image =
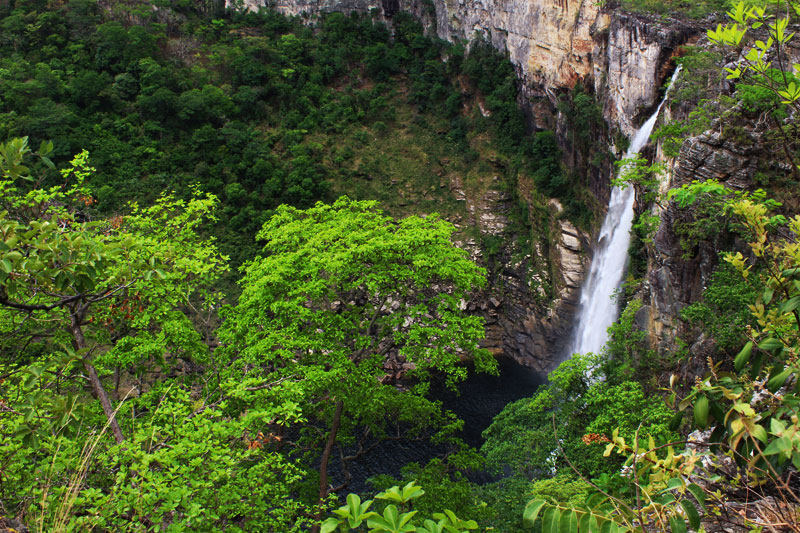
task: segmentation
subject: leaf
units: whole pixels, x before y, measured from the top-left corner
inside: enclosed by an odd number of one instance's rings
[[[597,518],[593,513],[586,513],[582,518],[579,525],[579,531],[582,533],[599,533],[600,527],[598,523]]]
[[[764,303],[764,305],[768,305],[772,301],[772,297],[775,293],[775,289],[771,287],[766,287],[768,288],[764,289],[764,294],[761,295],[761,299]]]
[[[377,499],[395,501],[400,502],[402,501],[402,497],[399,486],[394,486],[384,491],[379,493],[374,497]]]
[[[552,507],[548,507],[545,511],[543,516],[542,523],[542,533],[558,533],[559,529],[560,516],[560,512],[558,508]]]
[[[797,295],[782,303],[779,308],[779,312],[783,314],[784,313],[788,313],[793,311],[800,307],[800,295]]]
[[[758,348],[767,351],[772,351],[778,349],[783,348],[783,343],[778,339],[770,337],[762,341],[758,346]]]
[[[767,444],[768,436],[765,428],[758,424],[753,424],[750,432],[753,437],[756,438],[764,444]]]
[[[673,477],[668,480],[667,485],[667,489],[665,490],[672,490],[683,486],[683,481],[681,478],[677,477]]]
[[[670,524],[670,528],[672,533],[686,533],[687,529],[685,523],[682,519],[675,516],[671,516],[669,520]]]
[[[793,267],[795,268],[786,269],[781,272],[781,277],[788,279],[800,279],[800,267]]]
[[[403,504],[411,500],[419,497],[425,494],[425,491],[421,487],[417,486],[413,480],[403,487],[402,492],[402,496]]]
[[[527,503],[523,512],[523,525],[528,528],[533,528],[537,517],[541,509],[546,503],[544,500],[534,499],[536,500],[531,500]]]
[[[707,396],[703,395],[697,398],[694,407],[694,419],[697,426],[701,429],[705,429],[708,425],[709,403]]]
[[[774,435],[779,436],[783,434],[786,430],[786,424],[782,421],[777,418],[773,417],[770,420],[770,432]]]
[[[661,505],[667,505],[675,501],[676,499],[675,497],[672,493],[668,493],[654,499],[655,502]]]
[[[783,436],[779,438],[772,441],[763,451],[763,455],[767,456],[774,455],[781,453],[786,453],[792,451],[792,443],[788,436]]]
[[[692,494],[697,501],[700,506],[704,511],[706,510],[705,501],[705,493],[699,485],[693,483],[687,486],[688,491]]]
[[[559,532],[566,533],[578,533],[578,523],[577,516],[573,508],[562,513],[561,518],[559,522]]]
[[[787,366],[783,371],[776,375],[770,378],[767,384],[767,387],[769,391],[774,393],[781,388],[793,372],[793,368]]]
[[[609,521],[604,522],[600,529],[601,533],[617,533],[619,529],[616,523],[612,520],[607,520]]]
[[[748,341],[743,348],[739,353],[734,360],[734,366],[737,372],[742,370],[744,366],[750,359],[752,353],[753,343],[752,341]]]
[[[606,501],[607,497],[603,494],[599,492],[594,492],[586,499],[586,504],[589,509],[596,509],[600,505]]]
[[[322,523],[321,528],[321,533],[330,533],[334,531],[339,527],[340,521],[332,517],[330,517]]]
[[[672,431],[677,431],[680,427],[683,417],[684,413],[681,411],[677,411],[671,418],[668,424],[668,428]]]
[[[753,356],[752,361],[750,375],[751,379],[756,379],[760,373],[763,364],[764,356],[764,352],[759,352]]]
[[[412,519],[414,515],[416,515],[418,511],[410,511],[400,515],[398,525],[401,530],[405,530],[406,524]]]
[[[700,516],[697,510],[692,503],[685,499],[680,501],[680,503],[686,513],[687,517],[689,521],[690,527],[696,530],[700,528]]]

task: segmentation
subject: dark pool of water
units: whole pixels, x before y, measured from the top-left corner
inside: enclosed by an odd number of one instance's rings
[[[532,396],[539,385],[545,382],[545,376],[506,358],[498,360],[500,375],[477,374],[470,369],[470,375],[459,387],[459,393],[449,391],[441,384],[433,384],[432,389],[432,398],[442,401],[444,407],[456,413],[466,423],[461,437],[469,444],[477,448],[483,443],[481,434],[508,403]],[[401,468],[411,462],[427,463],[431,459],[444,454],[446,450],[426,442],[398,442],[384,442],[350,467],[352,478],[347,491],[360,492],[370,490],[367,478],[380,474],[387,474],[399,477]],[[337,464],[333,464],[331,470],[332,478],[342,478]],[[489,478],[483,473],[476,473],[471,477],[476,481],[485,481]],[[341,481],[333,479],[333,485]]]
[[[530,368],[520,365],[511,359],[503,358],[498,361],[500,374],[496,376],[471,372],[469,378],[459,386],[459,394],[442,388],[433,391],[434,397],[442,401],[445,408],[452,411],[465,421],[465,428],[461,437],[469,444],[478,448],[483,442],[481,434],[491,423],[493,419],[509,403],[524,398],[531,397],[539,385],[545,383],[547,377]]]

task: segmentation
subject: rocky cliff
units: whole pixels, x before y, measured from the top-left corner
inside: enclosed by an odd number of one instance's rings
[[[661,219],[649,250],[648,268],[643,293],[644,306],[638,313],[639,326],[648,332],[651,346],[660,353],[674,353],[679,347],[679,339],[688,343],[689,354],[703,365],[705,358],[714,353],[714,343],[699,332],[690,330],[690,325],[681,319],[681,310],[700,299],[720,260],[720,253],[737,249],[746,253],[747,246],[709,213],[705,212],[702,203],[684,209],[674,202],[666,202],[655,210]],[[715,119],[708,131],[689,137],[682,143],[679,154],[673,159],[665,158],[659,146],[654,158],[668,164],[668,169],[661,185],[663,192],[693,182],[715,179],[734,191],[752,190],[758,187],[756,177],[759,172],[765,175],[779,175],[787,172],[779,165],[780,157],[773,159],[766,155],[771,151],[765,144],[765,132],[751,126],[731,128],[726,119]],[[695,223],[702,220],[709,229],[705,231]]]
[[[485,38],[499,50],[507,51],[523,83],[523,94],[529,98],[548,98],[554,105],[557,91],[573,87],[579,81],[592,85],[602,99],[607,120],[628,135],[636,130],[636,121],[643,112],[654,104],[667,73],[664,67],[674,49],[699,29],[675,21],[665,24],[641,15],[636,16],[613,10],[602,10],[597,2],[586,0],[226,0],[228,6],[240,5],[251,10],[267,5],[286,14],[312,17],[324,12],[372,11],[388,22],[398,10],[410,11],[425,23],[428,31],[443,39],[468,41],[478,36]]]
[[[508,53],[521,81],[521,103],[530,109],[534,126],[551,128],[559,120],[555,105],[559,95],[579,82],[594,88],[610,126],[629,136],[635,131],[642,115],[653,108],[670,67],[668,62],[674,51],[697,29],[679,24],[663,25],[654,20],[615,11],[604,11],[592,0],[270,0],[268,5],[284,13],[309,17],[330,11],[371,11],[388,23],[400,9],[411,12],[423,21],[428,31],[450,41],[467,40],[480,36]],[[503,251],[506,263],[493,280],[491,295],[475,305],[488,317],[488,348],[514,356],[523,363],[542,368],[552,368],[554,348],[567,334],[579,297],[592,239],[567,222],[557,220],[558,204],[550,203],[553,213],[547,246],[533,244],[529,250],[520,250],[509,244]],[[501,195],[489,198],[466,198],[474,217],[472,222],[483,235],[501,236],[508,244],[516,241],[510,236],[506,216],[509,199]],[[611,177],[596,171],[591,179],[604,181],[590,186],[603,200]],[[550,306],[540,306],[542,286],[549,287]],[[266,0],[244,0],[244,8],[255,9],[266,4]]]
[[[645,301],[648,305],[640,310],[640,326],[649,332],[651,345],[660,352],[675,351],[677,337],[686,335],[686,324],[679,319],[681,309],[699,300],[718,262],[718,253],[732,244],[723,245],[724,235],[715,236],[714,240],[700,239],[689,248],[681,239],[680,228],[693,217],[692,209],[682,209],[674,202],[669,202],[659,213],[661,221],[653,239],[648,269]],[[718,132],[710,131],[687,139],[683,144],[679,154],[672,163],[664,184],[665,189],[679,187],[694,180],[715,179],[736,190],[751,189],[762,151],[757,138],[752,138],[750,144],[726,139]],[[699,355],[705,356],[707,347],[701,342],[691,349]]]

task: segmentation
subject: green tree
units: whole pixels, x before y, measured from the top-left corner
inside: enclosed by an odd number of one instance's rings
[[[455,427],[453,417],[442,417],[438,405],[424,398],[431,372],[444,372],[450,385],[465,377],[466,369],[459,364],[467,357],[474,357],[478,370],[494,370],[494,359],[476,344],[484,335],[482,319],[463,312],[469,293],[485,284],[485,272],[468,259],[465,252],[451,244],[453,226],[432,215],[426,218],[410,217],[397,222],[379,212],[375,202],[352,201],[343,197],[331,205],[320,204],[305,211],[282,205],[257,236],[267,241],[262,256],[245,265],[239,304],[228,311],[221,335],[228,346],[231,367],[242,379],[271,382],[288,381],[296,383],[295,392],[310,422],[302,436],[323,452],[310,460],[319,462],[319,502],[324,502],[329,492],[328,465],[336,444],[353,443],[353,432],[364,429],[356,445],[362,453],[365,436],[385,437],[390,423],[406,426],[407,435],[414,435],[435,424],[440,435]],[[403,370],[418,381],[403,393],[390,378]]]
[[[214,296],[206,290],[225,268],[225,261],[210,244],[197,235],[197,227],[212,215],[215,198],[202,196],[185,203],[165,196],[151,208],[134,210],[129,216],[93,221],[84,210],[94,202],[83,182],[92,172],[86,151],[77,156],[70,167],[60,172],[66,184],[46,189],[25,187],[25,182],[33,179],[24,161],[30,152],[26,139],[14,139],[0,146],[0,187],[3,209],[0,213],[0,325],[6,357],[0,363],[6,370],[27,362],[28,346],[42,345],[46,356],[65,351],[84,368],[94,396],[99,400],[117,442],[124,440],[113,406],[95,363],[108,368],[128,370],[150,357],[163,361],[164,354],[202,354],[202,340],[185,310],[216,304]],[[48,166],[53,166],[46,157],[53,145],[44,142],[38,154]],[[29,412],[36,411],[36,396],[30,396]],[[35,438],[37,426],[29,426],[30,439]]]
[[[795,22],[800,15],[800,3],[790,1],[777,3],[774,10],[769,6],[754,5],[740,1],[726,13],[731,21],[727,25],[718,24],[716,30],[708,30],[707,34],[710,40],[722,46],[741,52],[750,40],[750,47],[739,58],[735,64],[724,69],[728,74],[727,78],[735,81],[739,97],[747,110],[761,112],[761,118],[771,123],[771,129],[777,141],[777,151],[791,166],[792,175],[796,180],[800,175],[800,162],[797,157],[798,141],[800,130],[796,119],[784,120],[800,113],[800,80],[796,73],[800,72],[800,64],[793,63],[791,42],[796,33],[789,31],[791,22]]]

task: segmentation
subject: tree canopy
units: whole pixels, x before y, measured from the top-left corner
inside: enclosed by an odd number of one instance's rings
[[[485,284],[485,272],[450,241],[454,226],[432,215],[425,218],[414,216],[396,222],[380,212],[375,202],[355,201],[342,197],[332,205],[319,204],[305,211],[282,205],[257,235],[266,241],[262,255],[244,266],[239,303],[225,313],[226,320],[221,333],[230,362],[229,372],[240,373],[247,381],[294,382],[298,402],[305,406],[303,416],[313,422],[301,440],[317,441],[327,433],[320,469],[320,500],[328,493],[327,466],[333,446],[343,445],[363,451],[371,439],[399,434],[401,426],[408,437],[433,427],[441,436],[453,429],[454,417],[440,414],[440,407],[424,398],[432,371],[441,373],[451,385],[467,375],[461,362],[472,357],[481,371],[495,369],[494,359],[477,345],[483,334],[483,319],[464,312],[469,294]],[[415,380],[409,391],[396,379],[404,375]]]

